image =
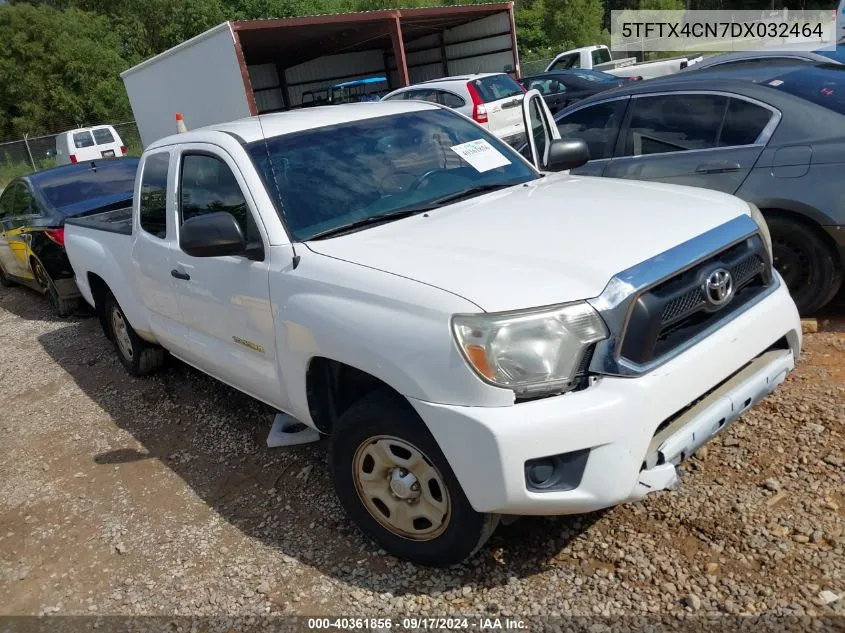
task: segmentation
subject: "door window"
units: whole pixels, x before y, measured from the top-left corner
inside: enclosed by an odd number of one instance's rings
[[[20,185],[14,184],[7,187],[0,197],[0,220],[4,220],[9,218],[13,215],[15,193]]]
[[[17,187],[13,201],[12,216],[17,217],[22,217],[31,216],[37,213],[37,209],[32,195],[27,186],[21,183]]]
[[[162,239],[166,238],[166,199],[168,174],[170,155],[166,152],[149,155],[146,159],[143,170],[140,197],[140,224],[142,229],[148,233]]]
[[[603,159],[612,157],[614,147],[624,113],[627,99],[620,99],[582,108],[558,120],[558,129],[563,139],[580,139],[586,142],[588,146],[591,160]]]
[[[227,212],[236,219],[248,244],[261,244],[260,234],[249,210],[246,200],[236,179],[230,168],[220,159],[209,155],[199,154],[184,155],[182,162],[180,200],[181,224],[191,218],[214,212]]]
[[[418,89],[414,90],[408,91],[408,99],[413,100],[420,100],[434,103],[438,103],[438,91],[431,89]]]
[[[633,111],[626,137],[626,154],[636,156],[682,151],[709,149],[716,147],[719,131],[727,105],[727,97],[716,95],[694,94],[675,94],[638,98],[633,100]]]
[[[747,145],[754,144],[772,118],[773,113],[768,109],[744,100],[732,98],[730,100],[719,140],[719,147]]]

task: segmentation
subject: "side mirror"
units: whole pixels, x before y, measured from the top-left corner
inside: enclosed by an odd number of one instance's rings
[[[240,227],[232,214],[224,212],[215,212],[191,218],[183,223],[180,232],[180,247],[187,254],[194,257],[212,257],[242,254],[246,249],[246,242]]]
[[[585,164],[590,160],[589,149],[587,145],[583,140],[577,139],[569,140],[555,140],[551,142],[549,149],[547,165],[547,170],[555,172],[567,170],[579,167]]]

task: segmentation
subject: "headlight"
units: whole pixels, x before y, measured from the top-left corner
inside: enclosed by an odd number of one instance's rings
[[[592,307],[584,302],[504,313],[454,315],[452,319],[453,332],[460,350],[468,363],[482,379],[497,386],[510,388],[521,396],[565,390],[573,378],[590,344],[606,338],[608,334],[604,322]]]
[[[771,235],[765,219],[758,207],[752,203],[748,203],[751,213],[751,217],[759,227],[769,256],[770,265],[773,261],[773,249]]]

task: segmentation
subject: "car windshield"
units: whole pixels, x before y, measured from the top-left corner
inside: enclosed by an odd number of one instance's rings
[[[419,111],[355,121],[271,138],[249,144],[247,148],[268,190],[275,201],[288,228],[297,241],[306,241],[319,235],[376,217],[406,211],[465,193],[469,196],[500,186],[510,186],[538,178],[538,174],[501,141],[476,125],[451,111],[438,109]]]
[[[599,71],[585,69],[571,70],[570,74],[585,81],[599,83],[619,83],[619,78],[613,75]]]
[[[813,66],[807,66],[792,70],[775,78],[763,81],[762,84],[774,89],[791,94],[838,113],[845,114],[845,65],[833,64],[822,64]]]
[[[107,198],[131,198],[134,188],[135,177],[138,164],[138,159],[122,158],[95,162],[96,169],[92,169],[87,162],[74,168],[56,170],[55,175],[44,175],[34,180],[37,187],[50,205],[65,215],[70,215],[79,210],[80,203]]]

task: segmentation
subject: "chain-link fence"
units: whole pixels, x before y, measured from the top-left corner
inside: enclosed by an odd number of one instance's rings
[[[15,177],[51,167],[55,165],[56,147],[56,138],[60,133],[48,135],[31,137],[27,136],[19,140],[0,143],[0,191],[4,188],[8,181]],[[134,121],[111,124],[120,137],[123,145],[127,148],[127,155],[140,155],[143,149],[137,126]],[[72,126],[67,129],[72,129],[79,126]]]

